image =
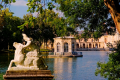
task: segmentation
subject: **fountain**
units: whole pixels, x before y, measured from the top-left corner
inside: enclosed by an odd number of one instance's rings
[[[42,55],[40,55],[39,48],[33,41],[33,39],[26,36],[28,35],[24,34],[21,34],[23,35],[23,39],[27,42],[26,45],[24,45],[20,43],[15,42],[14,41],[13,46],[16,48],[15,53],[13,61],[12,59],[9,65],[8,70],[7,70],[5,75],[3,75],[4,79],[5,80],[19,80],[17,79],[22,80],[40,80],[38,79],[42,80],[44,79],[45,80],[51,80],[53,79],[53,75],[51,75],[51,71],[46,69],[48,68],[48,67],[45,62],[43,58],[42,59]]]

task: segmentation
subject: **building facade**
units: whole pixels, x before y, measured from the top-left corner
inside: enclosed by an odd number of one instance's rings
[[[107,47],[107,43],[111,43],[113,45],[116,43],[114,42],[120,40],[120,36],[119,33],[114,34],[116,35],[105,35],[97,39],[97,40],[93,38],[90,38],[86,41],[83,40],[85,39],[75,39],[74,37],[70,36],[62,37],[58,37],[54,38],[54,55],[61,55],[70,54],[75,51],[80,50],[93,50],[91,49],[96,50],[98,49],[101,50],[109,48]]]

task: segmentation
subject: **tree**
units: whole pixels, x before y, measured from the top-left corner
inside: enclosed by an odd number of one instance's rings
[[[32,37],[33,38],[35,39],[33,40],[39,41],[39,45],[40,43],[39,47],[41,46],[41,42],[42,44],[43,42],[47,44],[48,39],[49,40],[53,42],[53,38],[57,36],[64,36],[68,34],[70,33],[68,32],[74,32],[74,29],[72,29],[69,27],[68,27],[64,18],[60,18],[53,10],[45,9],[45,11],[43,10],[44,11],[35,18],[33,24],[35,25],[31,25],[30,22],[30,20],[28,19],[32,18],[32,14],[30,14],[24,15],[24,21],[27,22],[20,26],[17,26],[27,34],[27,35]]]
[[[14,3],[17,1],[13,0],[1,0],[0,5],[0,11],[5,8],[9,6],[9,4],[13,2]]]
[[[104,4],[107,6],[110,13],[114,22],[119,33],[120,33],[120,8],[119,10],[120,6],[120,3],[119,5],[120,1],[120,0],[104,0]]]
[[[107,78],[109,79],[107,80],[119,80],[120,78],[120,41],[119,41],[117,42],[116,43],[116,47],[114,49],[115,51],[109,54],[109,61],[106,63],[98,62],[97,65],[98,66],[95,73],[96,77],[99,73],[102,77]]]
[[[76,27],[84,28],[85,31],[87,27],[87,30],[89,30],[83,33],[87,34],[92,34],[87,37],[95,37],[95,38],[99,37],[103,35],[103,33],[105,33],[111,31],[108,29],[112,29],[109,27],[113,26],[114,28],[114,24],[111,18],[112,17],[108,18],[109,14],[109,10],[108,12],[106,5],[105,7],[104,2],[103,0],[53,0],[55,1],[59,4],[61,5],[57,7],[60,9],[63,13],[64,11],[64,14],[67,19],[69,26]],[[97,34],[100,33],[101,33],[101,34],[97,36],[92,36]]]
[[[13,16],[13,13],[8,11],[10,10],[7,8],[8,9],[3,9],[1,13],[1,15],[5,15],[0,19],[3,19],[2,23],[4,23],[0,26],[2,27],[0,33],[0,38],[1,36],[0,40],[0,44],[5,46],[1,46],[1,48],[0,49],[6,48],[4,49],[6,49],[8,45],[8,51],[10,47],[12,47],[14,41],[16,41],[21,42],[21,38],[23,38],[19,35],[21,35],[21,32],[18,27],[17,29],[17,26],[21,25],[22,21],[23,20],[18,17]]]
[[[117,26],[116,27],[120,34],[119,20],[120,12],[119,8],[120,8],[119,2],[120,4],[120,0],[53,0],[56,1],[59,5],[60,3],[59,9],[64,12],[65,16],[67,19],[69,23],[69,25],[76,26],[74,27],[80,26],[82,28],[83,26],[84,30],[83,37],[88,38],[86,37],[91,37],[93,36],[95,38],[99,37],[105,33],[107,31],[110,35],[113,30],[108,26]],[[109,57],[109,61],[106,63],[104,63],[98,62],[98,68],[97,68],[95,73],[96,75],[100,74],[101,76],[109,79],[110,80],[116,80],[120,79],[120,73],[119,75],[120,69],[120,51],[120,43],[117,43],[117,47],[113,50],[116,50],[110,54]],[[108,18],[109,13],[110,11],[112,18]],[[91,34],[93,35],[88,35]],[[113,17],[113,21],[112,19]],[[109,9],[109,12],[108,11]],[[115,22],[115,25],[114,24]]]
[[[26,11],[30,12],[30,14],[25,16],[24,15],[24,19],[25,23],[20,26],[17,27],[20,28],[23,32],[32,37],[37,41],[39,42],[39,47],[40,47],[42,42],[43,42],[47,43],[48,40],[51,40],[53,43],[53,38],[56,36],[64,36],[68,34],[70,33],[68,32],[75,32],[73,31],[75,30],[70,27],[68,27],[66,22],[64,18],[62,18],[58,17],[58,14],[57,14],[52,10],[55,6],[52,4],[53,3],[48,1],[48,3],[47,0],[28,0],[28,10]],[[36,18],[32,16],[32,12],[33,14],[34,12],[38,12],[38,16]],[[48,8],[47,10],[46,7]],[[47,4],[47,6],[45,5]]]

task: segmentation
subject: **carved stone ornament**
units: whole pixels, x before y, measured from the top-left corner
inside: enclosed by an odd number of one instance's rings
[[[39,53],[39,47],[33,43],[33,39],[26,36],[28,35],[25,34],[21,34],[23,35],[23,39],[27,42],[26,45],[24,45],[20,43],[14,42],[13,45],[16,49],[15,52],[13,61],[12,59],[9,65],[8,70],[8,71],[12,71],[16,70],[14,71],[23,70],[44,70],[48,68],[48,67],[45,62],[41,55]],[[26,48],[28,50],[29,51],[25,52]],[[15,66],[13,68],[13,64],[14,62]]]

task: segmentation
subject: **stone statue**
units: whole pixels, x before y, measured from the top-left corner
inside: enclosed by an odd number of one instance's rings
[[[14,42],[13,45],[16,49],[15,51],[14,60],[11,60],[10,64],[8,68],[8,70],[10,70],[13,63],[14,62],[16,66],[16,67],[24,65],[23,64],[24,58],[23,49],[23,45],[20,43]]]
[[[27,42],[26,45],[21,44],[21,43],[14,42],[13,45],[16,49],[15,51],[14,60],[11,60],[10,64],[8,68],[8,70],[36,70],[43,69],[47,69],[48,66],[46,65],[44,60],[40,54],[39,56],[39,47],[33,43],[33,39],[26,36],[28,35],[24,34],[21,34],[23,35],[23,39]],[[12,67],[13,63],[15,63],[16,67]],[[29,51],[25,52],[26,48],[28,50]]]

